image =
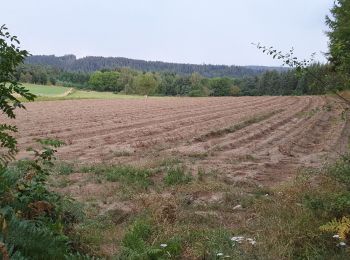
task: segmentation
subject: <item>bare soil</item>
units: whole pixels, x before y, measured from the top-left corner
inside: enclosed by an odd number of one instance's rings
[[[199,170],[219,172],[221,177],[227,181],[251,180],[268,185],[288,179],[301,167],[320,167],[327,159],[346,149],[348,143],[345,128],[347,121],[342,119],[343,103],[334,97],[323,96],[279,97],[258,97],[182,98],[111,100],[74,100],[26,103],[27,110],[18,110],[15,122],[19,129],[18,138],[19,147],[23,151],[34,144],[35,138],[57,138],[68,144],[58,151],[59,159],[81,163],[96,163],[101,162],[130,164],[139,166],[154,167],[165,161],[176,158],[186,165],[195,175]],[[25,152],[20,152],[19,157],[27,156]],[[2,121],[10,122],[3,117]]]

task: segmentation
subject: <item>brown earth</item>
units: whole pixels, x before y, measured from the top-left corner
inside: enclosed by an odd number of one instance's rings
[[[153,167],[167,160],[176,159],[183,162],[195,173],[201,170],[206,172],[215,171],[227,182],[239,180],[252,180],[264,184],[269,184],[288,179],[299,167],[319,167],[331,156],[343,151],[347,148],[346,120],[342,120],[343,103],[334,97],[323,96],[279,97],[266,96],[262,97],[180,98],[113,100],[75,100],[26,103],[27,110],[18,110],[16,123],[19,129],[18,142],[22,151],[33,145],[36,138],[54,138],[62,140],[67,144],[58,153],[58,157],[63,160],[88,163],[100,162],[121,163]],[[25,152],[20,152],[19,157],[27,156]]]
[[[347,150],[350,127],[342,114],[345,106],[340,99],[329,96],[278,97],[264,97],[184,98],[156,98],[121,100],[78,100],[26,103],[27,110],[18,110],[16,122],[0,118],[8,123],[16,123],[19,129],[18,140],[21,151],[19,158],[28,156],[24,149],[35,145],[36,138],[54,138],[62,140],[67,144],[57,152],[59,159],[74,163],[74,170],[69,173],[52,174],[50,181],[51,189],[72,197],[83,204],[88,221],[74,226],[74,233],[79,237],[86,252],[105,257],[112,257],[120,253],[123,238],[134,218],[147,212],[159,232],[152,239],[153,243],[163,243],[169,237],[200,231],[212,230],[223,228],[233,234],[241,234],[242,230],[255,238],[258,232],[250,234],[250,223],[257,217],[252,204],[255,199],[267,200],[275,195],[272,186],[281,181],[285,181],[297,174],[297,169],[304,167],[319,167],[335,156]],[[152,185],[146,189],[139,188],[121,180],[117,182],[107,180],[97,167],[96,171],[83,170],[87,164],[101,163],[109,164],[120,163],[152,168]],[[181,163],[195,176],[189,183],[170,186],[165,186],[163,180],[168,168]],[[184,243],[181,259],[204,259],[195,248],[202,243],[200,239]],[[205,231],[202,239],[208,240]],[[88,225],[92,222],[100,225]]]

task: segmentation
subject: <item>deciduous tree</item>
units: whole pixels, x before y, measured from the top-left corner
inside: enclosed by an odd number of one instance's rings
[[[22,63],[29,54],[26,50],[20,49],[19,45],[20,43],[16,36],[12,36],[5,25],[0,26],[0,109],[4,114],[10,118],[15,118],[14,110],[17,108],[25,108],[19,98],[19,97],[23,97],[29,100],[33,100],[35,96],[32,94],[16,80],[16,69],[18,65]],[[17,131],[17,127],[6,124],[0,124],[0,167],[3,167],[14,156],[17,151],[16,142],[15,138],[10,134]],[[4,154],[4,149],[6,150]]]

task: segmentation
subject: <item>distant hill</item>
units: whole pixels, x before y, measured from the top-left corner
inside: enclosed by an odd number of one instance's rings
[[[194,73],[192,72],[197,72],[206,77],[236,77],[240,78],[246,76],[251,76],[258,75],[269,70],[286,70],[285,68],[279,67],[251,66],[238,66],[216,65],[209,65],[205,64],[201,65],[191,64],[171,63],[158,61],[150,61],[131,59],[120,57],[103,57],[89,56],[77,59],[75,55],[66,55],[62,56],[48,55],[34,55],[26,58],[26,63],[34,65],[39,65],[50,66],[68,71],[72,71],[91,72],[103,69],[112,69],[124,67],[128,67],[132,69],[144,71],[166,72],[172,72],[184,75]]]

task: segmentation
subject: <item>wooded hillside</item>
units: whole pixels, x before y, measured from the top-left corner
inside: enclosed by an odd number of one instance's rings
[[[128,67],[135,70],[150,72],[171,72],[183,75],[189,75],[196,72],[205,77],[232,77],[239,78],[245,76],[254,76],[270,70],[276,70],[281,71],[287,69],[279,67],[251,66],[242,66],[212,65],[206,64],[200,65],[192,64],[170,63],[158,61],[150,61],[131,59],[119,57],[102,57],[90,56],[77,59],[75,55],[56,56],[54,55],[34,55],[26,58],[26,63],[34,65],[47,65],[69,71],[93,72],[104,69],[113,69],[125,67]]]

